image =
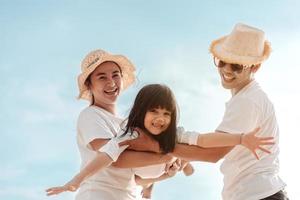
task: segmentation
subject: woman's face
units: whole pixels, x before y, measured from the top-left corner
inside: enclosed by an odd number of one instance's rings
[[[147,130],[152,134],[154,135],[158,135],[160,134],[168,128],[171,122],[171,112],[163,108],[153,108],[155,109],[148,110],[146,113],[144,121],[144,125]]]
[[[112,62],[104,62],[95,69],[90,78],[90,89],[94,97],[94,104],[97,106],[103,107],[105,109],[110,108],[110,106],[114,106],[122,88],[122,77],[120,69],[116,63]]]

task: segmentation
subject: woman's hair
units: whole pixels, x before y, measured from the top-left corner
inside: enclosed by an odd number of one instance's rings
[[[136,97],[132,108],[128,117],[127,125],[126,126],[124,135],[130,131],[131,133],[135,127],[141,128],[141,129],[158,142],[161,150],[164,153],[172,152],[174,150],[176,141],[176,136],[177,114],[177,106],[175,98],[170,88],[164,85],[158,84],[150,84],[143,87],[138,93]],[[160,108],[165,109],[171,112],[171,121],[167,129],[158,135],[153,135],[145,128],[144,123],[146,112],[150,110],[156,108]]]

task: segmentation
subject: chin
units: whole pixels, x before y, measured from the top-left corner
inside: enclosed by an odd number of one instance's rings
[[[228,89],[232,89],[232,86],[229,85],[223,82],[222,83],[223,88]]]

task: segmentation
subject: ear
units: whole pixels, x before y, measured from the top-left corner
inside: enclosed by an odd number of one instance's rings
[[[260,67],[261,65],[262,64],[257,64],[251,67],[251,71],[252,73],[256,73]]]

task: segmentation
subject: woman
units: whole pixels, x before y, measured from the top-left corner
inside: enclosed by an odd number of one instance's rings
[[[95,156],[98,150],[111,138],[115,137],[120,131],[120,123],[124,120],[116,115],[116,101],[121,92],[130,86],[135,81],[135,68],[131,62],[125,57],[120,55],[113,55],[101,50],[96,50],[91,52],[86,56],[81,65],[82,73],[78,76],[79,98],[89,100],[91,104],[80,113],[77,124],[77,141],[82,161],[81,168],[87,165]],[[136,185],[134,179],[133,171],[129,168],[117,168],[113,166],[109,166],[104,169],[83,182],[79,191],[76,197],[77,200],[91,200],[95,199],[112,200],[123,200],[136,199]],[[127,152],[126,159],[129,167],[137,167],[168,162],[172,157],[165,155],[166,156],[143,152]],[[122,167],[121,163],[119,166]]]

